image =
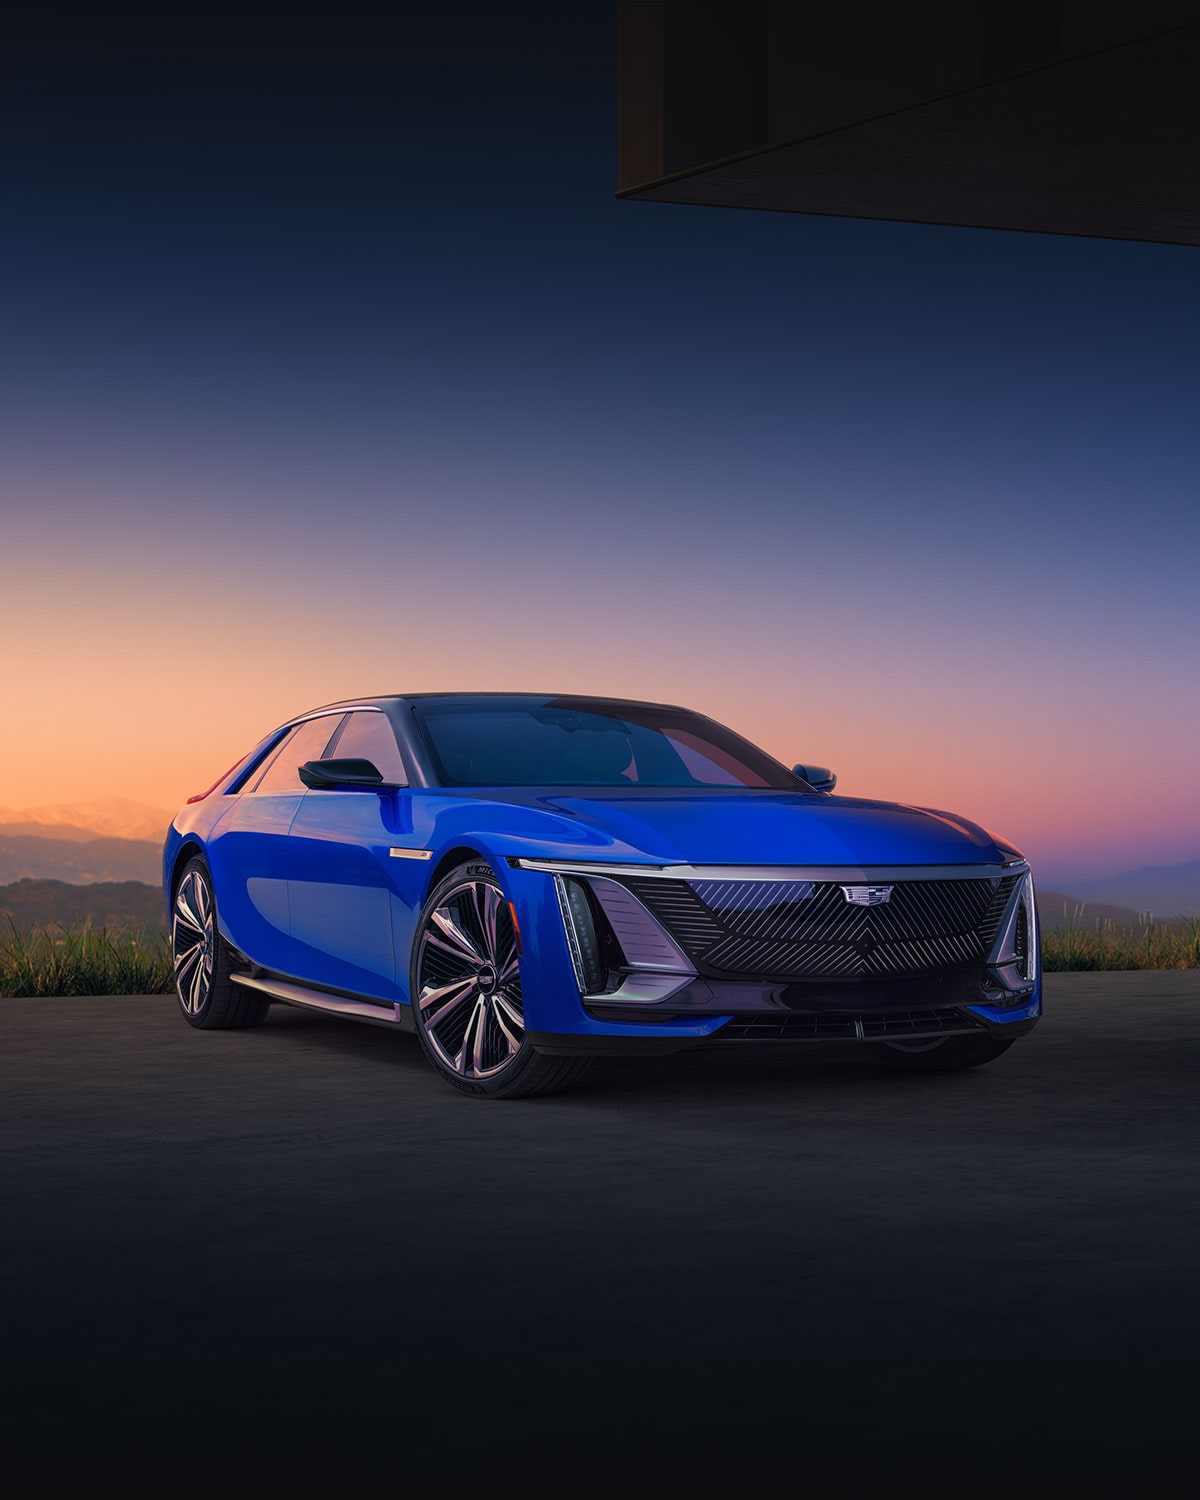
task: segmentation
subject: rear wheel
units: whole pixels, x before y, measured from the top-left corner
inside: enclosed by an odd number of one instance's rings
[[[998,1038],[989,1034],[952,1036],[924,1041],[901,1041],[871,1044],[871,1053],[877,1060],[894,1069],[916,1072],[958,1071],[985,1064],[999,1057],[1014,1044],[1015,1039]]]
[[[587,1068],[589,1059],[540,1056],[526,1038],[517,938],[509,906],[491,868],[479,861],[461,865],[436,886],[422,910],[413,951],[411,994],[413,1014],[421,1046],[436,1072],[460,1091],[482,1097],[512,1098],[557,1092],[571,1085]]]
[[[231,982],[234,954],[219,932],[211,873],[202,857],[196,856],[187,862],[176,888],[172,910],[171,948],[176,994],[183,1017],[191,1026],[202,1029],[231,1029],[258,1025],[265,1019],[270,1005],[252,992]]]

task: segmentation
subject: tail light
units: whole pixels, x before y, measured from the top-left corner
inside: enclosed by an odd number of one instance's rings
[[[225,770],[208,789],[185,799],[188,805],[198,803],[204,800],[218,788],[242,762],[246,757],[242,757]]]

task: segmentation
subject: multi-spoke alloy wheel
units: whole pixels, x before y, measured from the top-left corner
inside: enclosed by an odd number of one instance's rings
[[[419,1037],[435,1069],[463,1092],[498,1097],[514,1097],[550,1092],[566,1086],[584,1071],[588,1059],[539,1055],[527,1041],[517,933],[509,905],[490,867],[473,862],[452,872],[433,891],[422,912],[413,958],[413,1010]]]
[[[439,904],[427,914],[418,960],[419,988],[417,998],[425,1038],[444,1065],[466,1080],[491,1078],[510,1065],[522,1047],[525,1031],[516,940],[511,916],[498,886],[476,875],[439,895]]]
[[[225,942],[218,928],[216,902],[211,873],[202,856],[192,857],[178,876],[172,908],[171,947],[176,993],[182,1013],[189,1024],[200,1029],[237,1028],[258,1025],[266,1016],[270,1006],[253,991],[233,983],[231,978],[238,956]]]
[[[188,1016],[198,1016],[203,1010],[212,988],[214,949],[214,908],[207,882],[202,871],[193,865],[181,880],[175,897],[172,930],[172,955],[175,981],[179,1002]]]

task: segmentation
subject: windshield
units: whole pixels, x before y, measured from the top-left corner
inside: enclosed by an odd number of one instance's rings
[[[413,702],[413,710],[441,784],[453,786],[625,786],[747,788],[808,791],[808,785],[752,744],[705,717],[679,709],[599,700],[496,696],[488,699]]]

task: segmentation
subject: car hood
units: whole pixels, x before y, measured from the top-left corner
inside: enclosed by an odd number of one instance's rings
[[[747,791],[628,789],[589,792],[489,794],[493,798],[566,818],[578,835],[547,851],[571,859],[641,857],[660,863],[780,865],[908,865],[1002,863],[1020,853],[984,829],[953,814],[892,803],[817,794]]]

